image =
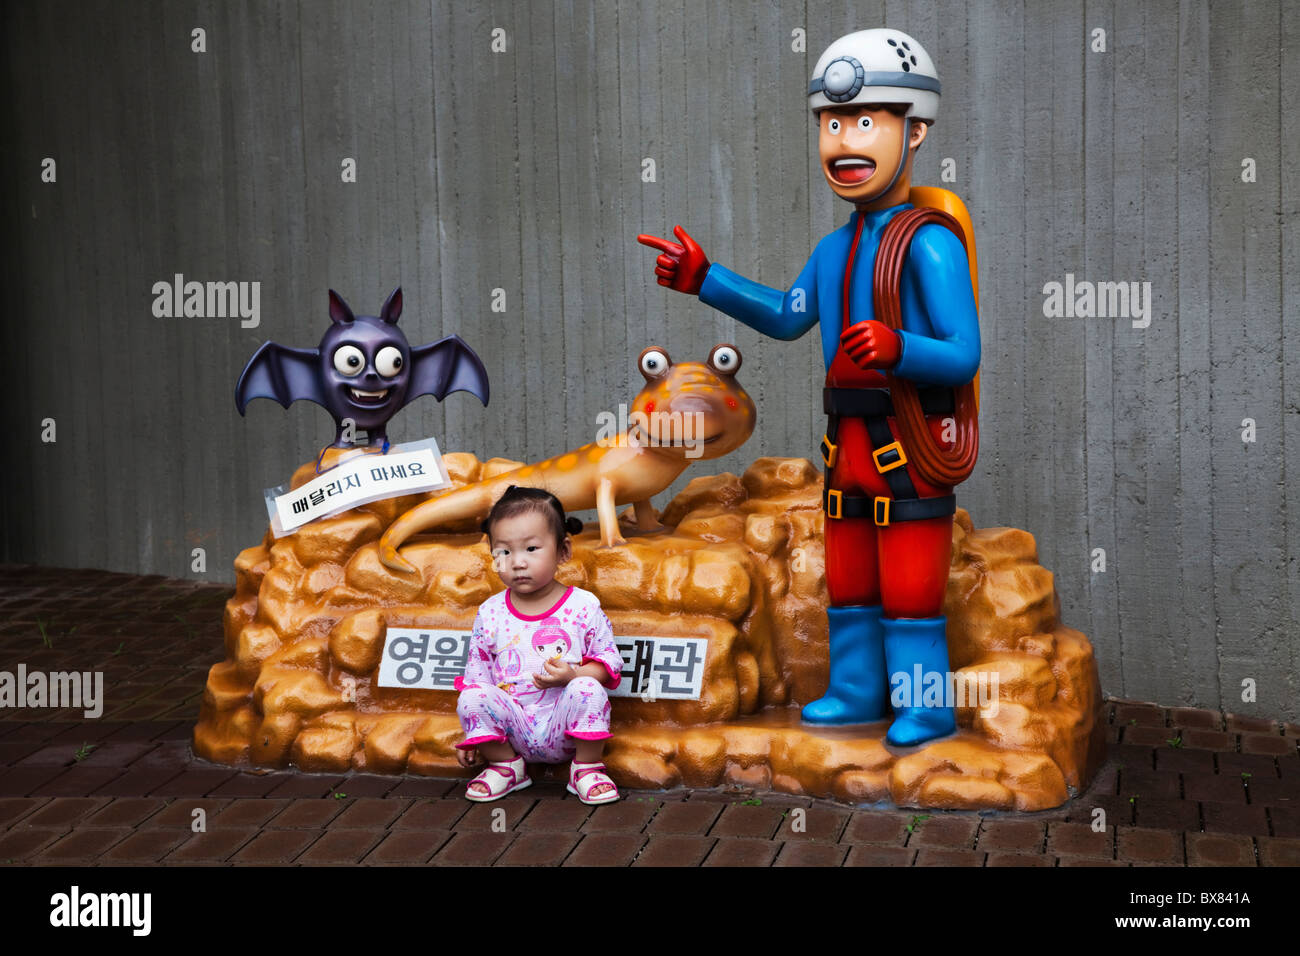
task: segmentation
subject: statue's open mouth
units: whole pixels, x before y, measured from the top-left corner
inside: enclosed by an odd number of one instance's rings
[[[361,404],[368,405],[375,405],[382,404],[389,394],[389,390],[385,389],[377,391],[366,391],[350,387],[349,391],[353,400]]]

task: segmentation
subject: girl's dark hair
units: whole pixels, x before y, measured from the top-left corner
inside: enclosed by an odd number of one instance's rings
[[[567,532],[575,534],[582,532],[583,522],[574,516],[566,518],[563,506],[559,499],[551,493],[539,488],[511,485],[493,505],[488,515],[480,525],[482,531],[490,537],[492,527],[497,521],[532,511],[543,514],[556,538],[557,547],[563,548]]]

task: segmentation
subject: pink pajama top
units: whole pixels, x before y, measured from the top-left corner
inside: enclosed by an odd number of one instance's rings
[[[607,686],[610,690],[619,684],[623,662],[615,642],[611,626],[594,593],[570,585],[551,609],[536,615],[523,614],[511,604],[509,588],[493,595],[481,604],[474,623],[464,676],[455,681],[457,691],[472,686],[498,686],[510,693],[530,715],[539,719],[552,711],[564,690],[563,686],[539,688],[534,685],[531,675],[545,672],[544,661],[558,657],[576,667],[594,661],[604,665],[612,680]]]

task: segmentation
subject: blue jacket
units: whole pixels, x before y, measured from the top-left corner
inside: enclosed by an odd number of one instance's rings
[[[837,351],[841,334],[844,270],[859,215],[867,217],[854,264],[851,313],[853,323],[873,318],[873,272],[880,236],[889,218],[912,205],[903,204],[868,214],[855,211],[847,224],[822,239],[789,291],[782,293],[715,264],[710,267],[699,293],[700,300],[768,336],[789,341],[801,337],[820,319],[824,358],[828,371]],[[980,362],[979,326],[967,257],[961,242],[947,227],[932,223],[918,228],[906,256],[901,280],[901,357],[891,373],[924,384],[958,386],[973,379]]]

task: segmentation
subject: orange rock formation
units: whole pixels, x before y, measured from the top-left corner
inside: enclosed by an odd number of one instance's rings
[[[1012,528],[974,529],[965,510],[957,510],[946,606],[951,664],[961,677],[997,676],[997,707],[958,706],[959,733],[903,752],[885,746],[886,722],[855,728],[815,728],[800,724],[798,707],[824,693],[828,674],[820,474],[807,459],[759,458],[741,477],[725,474],[694,479],[663,511],[664,532],[638,536],[629,523],[625,546],[600,549],[595,523],[574,539],[573,556],[556,577],[597,594],[617,634],[682,634],[709,639],[700,701],[613,699],[613,737],[605,759],[615,780],[627,788],[708,787],[738,783],[802,794],[930,808],[1046,809],[1083,790],[1103,758],[1104,737],[1099,680],[1091,647],[1084,634],[1061,625],[1052,574],[1038,565],[1033,536]],[[460,776],[452,747],[461,737],[453,692],[398,690],[375,685],[386,626],[471,627],[479,603],[504,586],[493,572],[485,539],[474,530],[415,539],[402,551],[419,576],[393,573],[378,561],[377,540],[397,516],[426,497],[418,495],[366,505],[246,550],[236,559],[237,591],[225,607],[225,660],[211,667],[193,742],[198,755],[224,764]],[[456,453],[444,457],[455,484],[488,478],[520,463]],[[295,486],[312,476],[311,464],[296,473]]]

